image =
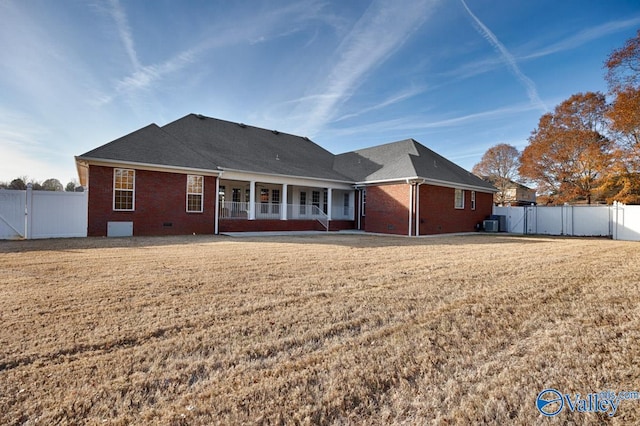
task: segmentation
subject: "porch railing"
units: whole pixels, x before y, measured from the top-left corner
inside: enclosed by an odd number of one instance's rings
[[[233,202],[225,201],[220,203],[219,218],[224,219],[247,219],[249,215],[249,202]]]
[[[285,208],[284,204],[274,203],[264,203],[258,202],[254,204],[254,212],[256,220],[277,219],[285,219],[284,213],[286,208],[286,220],[318,220],[327,230],[329,226],[328,215],[323,212],[318,206],[308,204],[304,205],[287,204]],[[249,219],[250,202],[233,202],[225,201],[220,203],[219,219]]]

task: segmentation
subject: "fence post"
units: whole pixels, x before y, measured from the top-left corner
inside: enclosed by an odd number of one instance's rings
[[[32,233],[31,229],[32,223],[32,210],[33,206],[32,197],[33,191],[31,182],[27,186],[26,193],[25,216],[25,232],[24,239],[30,239]]]

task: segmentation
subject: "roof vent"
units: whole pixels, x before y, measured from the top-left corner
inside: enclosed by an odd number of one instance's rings
[[[279,156],[280,155],[276,154],[276,160],[280,160]]]
[[[304,136],[304,139],[308,141],[310,141],[310,139],[306,136]]]
[[[278,135],[280,132],[277,130],[272,130],[272,133],[276,135]]]
[[[200,114],[196,114],[196,117],[202,120],[206,119],[208,117],[203,116],[205,115]]]
[[[238,123],[238,127],[239,126],[242,128],[246,128],[247,126],[246,124],[242,123]]]

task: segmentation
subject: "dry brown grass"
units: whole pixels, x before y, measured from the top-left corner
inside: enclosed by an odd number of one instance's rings
[[[596,239],[537,238],[480,235],[422,239],[343,235],[244,239],[204,236],[162,238],[100,239],[0,242],[0,424],[85,424],[338,423],[530,424],[593,423],[631,424],[640,422],[640,401],[622,402],[615,416],[563,412],[554,419],[543,418],[534,407],[537,393],[547,387],[580,394],[604,390],[640,390],[640,246],[636,243]]]

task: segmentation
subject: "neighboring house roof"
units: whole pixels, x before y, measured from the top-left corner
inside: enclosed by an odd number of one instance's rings
[[[416,178],[424,179],[429,182],[459,186],[466,186],[495,192],[494,186],[483,180],[412,139],[400,141],[337,155],[333,166],[339,171],[352,177],[357,183],[389,181]]]
[[[190,114],[162,127],[152,124],[81,155],[78,160],[145,164],[176,168],[196,169],[216,171],[227,170],[311,178],[354,183],[391,181],[415,178],[421,178],[433,183],[454,186],[462,186],[495,192],[493,186],[415,141],[410,139],[337,155],[332,154],[307,138],[194,114]]]
[[[518,182],[511,180],[509,180],[509,182],[507,186],[505,186],[509,189],[517,188],[526,190],[535,191],[534,189],[526,186]],[[480,176],[482,179],[495,185],[496,184],[498,179],[495,179],[490,176]]]

